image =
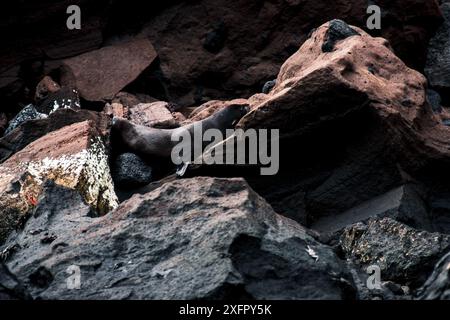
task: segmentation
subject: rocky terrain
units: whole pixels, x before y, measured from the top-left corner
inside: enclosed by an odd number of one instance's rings
[[[223,1],[174,1],[144,6],[143,1],[75,1],[37,2],[21,1],[2,12],[0,64],[0,299],[281,299],[398,300],[450,299],[450,2],[430,0],[325,1],[321,0]],[[182,177],[175,175],[177,168],[169,161],[127,149],[112,128],[114,119],[124,118],[137,125],[161,129],[173,129],[199,121],[233,105],[248,105],[248,112],[235,126],[242,129],[279,129],[280,170],[276,175],[262,176],[257,166],[219,165],[189,166]],[[366,29],[366,7],[374,3],[382,8],[382,30]],[[82,29],[66,29],[66,7],[77,3],[82,9]],[[81,280],[77,289],[67,284],[77,269]]]

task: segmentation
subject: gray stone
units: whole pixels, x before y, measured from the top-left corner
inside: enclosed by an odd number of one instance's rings
[[[382,281],[392,281],[403,285],[407,285],[413,288],[417,288],[425,282],[427,276],[433,269],[434,265],[444,253],[450,251],[450,236],[437,233],[432,233],[416,230],[389,218],[384,218],[380,219],[371,219],[366,224],[360,223],[345,229],[340,240],[341,247],[346,256],[360,265],[364,270],[371,265],[376,265],[380,267]]]
[[[450,300],[450,251],[437,263],[435,269],[426,282],[418,291],[417,295],[418,299],[427,300]]]
[[[112,173],[115,184],[120,188],[135,187],[144,185],[150,183],[152,180],[152,168],[143,161],[138,155],[131,153],[125,153],[118,156],[114,164],[114,168]]]
[[[28,105],[19,112],[9,123],[9,125],[5,131],[5,135],[6,135],[18,127],[25,122],[30,120],[43,119],[47,117],[47,115],[42,113],[38,112],[34,106],[30,104],[31,105]]]
[[[430,41],[425,69],[425,73],[432,87],[445,91],[450,89],[450,3],[445,3],[440,7],[444,17],[444,23],[440,26],[435,35]]]
[[[359,33],[350,27],[348,24],[343,21],[338,19],[335,19],[329,22],[329,28],[325,37],[324,42],[322,46],[322,52],[330,52],[334,50],[334,47],[337,42],[352,36],[359,35]]]
[[[311,228],[317,231],[325,233],[332,233],[340,231],[346,227],[358,222],[363,222],[373,218],[379,218],[388,217],[406,224],[412,227],[421,229],[432,230],[432,224],[427,212],[425,204],[422,199],[420,193],[414,185],[404,185],[363,203],[338,215],[326,216],[320,219],[313,224]]]
[[[355,292],[345,265],[330,248],[315,241],[304,228],[293,221],[276,214],[264,200],[251,190],[243,179],[194,178],[170,182],[144,195],[136,195],[110,214],[96,218],[87,217],[88,207],[77,194],[70,190],[59,187],[53,192],[62,200],[57,202],[40,203],[20,234],[9,239],[5,246],[14,246],[18,248],[4,263],[33,298],[54,299],[239,299],[341,299],[355,297]],[[70,266],[79,266],[81,274],[81,290],[69,290],[66,285],[69,275],[67,271]],[[40,241],[45,233],[54,235],[57,239],[49,245]]]
[[[269,81],[265,83],[262,89],[262,93],[267,94],[271,91],[276,84],[276,79]]]

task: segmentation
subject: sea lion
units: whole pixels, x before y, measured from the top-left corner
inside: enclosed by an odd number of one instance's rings
[[[247,104],[234,104],[226,107],[207,118],[179,128],[171,129],[158,129],[134,124],[126,119],[114,118],[112,128],[118,134],[126,148],[135,153],[148,157],[156,157],[163,158],[170,157],[173,148],[178,142],[172,140],[172,136],[180,135],[186,130],[193,136],[195,127],[201,123],[202,133],[209,129],[218,129],[224,133],[226,129],[232,129],[237,122],[250,110]]]

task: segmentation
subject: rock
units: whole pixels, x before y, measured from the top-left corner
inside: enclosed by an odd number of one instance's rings
[[[37,105],[37,110],[45,114],[49,115],[57,110],[62,109],[71,109],[75,110],[80,109],[81,106],[78,91],[75,89],[65,87],[53,93],[51,93]]]
[[[145,39],[138,39],[109,46],[74,57],[64,60],[62,70],[62,75],[61,82],[63,86],[74,87],[78,89],[81,97],[89,101],[101,101],[107,99],[111,99],[127,85],[138,77],[153,61],[157,55],[151,43]]]
[[[147,104],[139,104],[129,109],[129,120],[135,124],[140,125],[164,129],[177,128],[179,125],[175,120],[168,108],[168,102],[158,101],[160,102],[156,102]]]
[[[95,122],[85,121],[70,125],[56,131],[51,132],[35,141],[11,157],[0,166],[0,242],[4,241],[10,232],[20,227],[39,202],[42,195],[42,185],[47,180],[51,180],[58,184],[78,191],[86,202],[99,214],[104,214],[113,209],[117,206],[117,200],[109,170],[108,159],[101,132],[95,126]]]
[[[283,63],[309,36],[311,30],[332,19],[339,19],[366,29],[367,18],[366,11],[369,3],[365,0],[355,0],[350,3],[344,0],[339,0],[330,4],[327,0],[283,1],[257,4],[253,2],[232,2],[222,0],[181,2],[166,9],[151,20],[142,32],[150,38],[161,58],[161,70],[166,79],[171,79],[165,84],[171,100],[185,106],[198,105],[196,94],[208,100],[227,100],[239,97],[247,97],[260,90],[266,81],[274,77]],[[429,40],[441,22],[442,17],[437,2],[426,0],[377,0],[376,4],[382,8],[382,29],[369,31],[374,35],[380,35],[389,41],[400,58],[409,66],[419,70],[423,69]],[[210,42],[218,44],[216,50],[212,52],[204,49],[206,38],[216,40]],[[226,37],[220,31],[220,24],[226,27]]]
[[[322,45],[322,52],[330,52],[334,50],[334,47],[337,42],[345,39],[352,36],[359,35],[359,33],[353,29],[343,21],[338,19],[336,19],[329,22],[328,30],[325,35],[324,41]]]
[[[108,103],[106,104],[104,109],[103,112],[112,117],[127,118],[128,118],[128,108],[123,106],[121,103],[114,103],[114,102],[110,104]]]
[[[0,137],[4,135],[3,134],[6,129],[8,125],[8,121],[7,117],[4,113],[0,113]]]
[[[30,299],[30,297],[24,289],[22,285],[10,272],[4,264],[0,261],[0,300],[19,300]]]
[[[352,298],[355,294],[344,264],[336,256],[331,249],[317,242],[299,225],[274,213],[270,206],[247,186],[242,179],[197,178],[172,181],[145,195],[137,195],[120,205],[117,210],[103,217],[89,219],[83,210],[74,210],[67,214],[67,206],[61,207],[62,211],[42,202],[36,209],[36,214],[28,220],[22,233],[11,239],[6,245],[16,244],[20,248],[4,263],[15,277],[24,283],[25,287],[34,299],[228,299],[335,299]],[[79,266],[81,274],[81,290],[69,290],[66,285],[68,275],[66,271],[69,266]],[[37,241],[43,236],[35,232],[45,228],[46,232],[54,234],[58,240],[49,245]],[[59,187],[58,196],[73,202],[73,191]],[[52,204],[60,206],[60,201]]]
[[[5,135],[9,134],[12,131],[24,123],[31,120],[41,119],[45,119],[48,115],[38,112],[34,106],[30,104],[24,108],[10,121],[8,126],[6,130],[5,131]]]
[[[125,189],[129,188],[133,188],[145,185],[152,182],[152,168],[148,165],[138,156],[132,153],[125,153],[118,156],[114,163],[113,171],[112,173],[113,179],[117,187]]]
[[[237,127],[245,129],[280,129],[280,172],[274,177],[247,177],[252,187],[276,207],[278,213],[293,216],[291,212],[305,207],[307,224],[313,223],[326,216],[333,217],[408,182],[410,176],[427,177],[440,166],[445,167],[449,157],[450,130],[441,124],[440,116],[433,113],[426,99],[426,79],[422,75],[406,66],[392,51],[384,39],[372,37],[357,27],[352,27],[361,35],[347,38],[336,42],[334,51],[324,54],[322,49],[329,27],[328,23],[318,28],[296,53],[285,62],[280,70],[275,87],[267,94],[258,94],[247,99],[252,111],[242,118]],[[299,213],[303,224],[305,214]],[[299,156],[293,157],[293,149]]]
[[[449,276],[450,264],[450,253],[447,253],[436,265],[433,272],[423,286],[418,290],[417,295],[418,299],[425,300],[450,300],[450,280]]]
[[[143,102],[138,98],[138,97],[132,94],[125,92],[119,92],[114,98],[112,101],[112,103],[119,103],[128,108],[133,107],[138,104]]]
[[[276,84],[276,79],[274,80],[272,80],[265,83],[262,89],[262,93],[267,94],[269,93]]]
[[[364,270],[371,265],[376,265],[380,267],[382,281],[391,281],[416,288],[422,285],[433,268],[434,265],[442,255],[450,249],[450,236],[422,231],[416,230],[389,218],[384,218],[380,219],[372,219],[365,224],[359,223],[346,229],[343,233],[340,240],[342,249],[346,256],[357,262]]]
[[[450,60],[450,3],[443,3],[441,9],[445,19],[443,24],[440,26],[435,35],[430,41],[426,63],[425,72],[432,87],[440,92],[446,103],[450,101]]]
[[[232,105],[243,105],[248,106],[248,101],[245,99],[235,99],[230,101],[226,101],[212,100],[203,104],[197,108],[194,109],[190,114],[188,118],[188,122],[193,122],[202,120],[223,109]]]
[[[0,163],[3,162],[16,152],[21,150],[30,143],[38,139],[51,132],[72,124],[88,120],[94,123],[96,128],[100,131],[102,136],[106,136],[109,129],[110,119],[106,115],[92,111],[86,110],[80,110],[76,111],[69,109],[60,109],[44,119],[27,121],[7,135],[0,139]]]
[[[225,43],[227,35],[227,29],[223,21],[220,21],[220,22],[216,24],[212,30],[206,34],[203,44],[203,47],[207,50],[212,53],[218,53],[223,47]]]
[[[46,98],[49,94],[54,93],[60,90],[61,88],[51,77],[47,76],[45,76],[38,84],[35,91],[35,102],[37,103],[42,100]]]
[[[432,228],[432,223],[428,214],[425,203],[421,195],[417,190],[414,185],[405,185],[394,189],[380,196],[363,203],[347,211],[336,216],[330,216],[319,220],[310,227],[318,232],[327,233],[332,233],[340,231],[347,227],[358,222],[365,222],[372,218],[379,218],[388,217],[395,220],[417,229],[424,229],[430,231]]]
[[[438,92],[431,89],[428,89],[427,92],[427,99],[429,103],[433,110],[434,111],[438,113],[442,112],[442,104],[441,106],[442,100]]]

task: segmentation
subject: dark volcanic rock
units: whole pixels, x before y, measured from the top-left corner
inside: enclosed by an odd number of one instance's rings
[[[271,91],[276,84],[276,79],[274,80],[272,80],[265,83],[262,89],[262,93],[267,94]]]
[[[46,98],[40,101],[37,106],[37,110],[45,114],[49,115],[57,110],[62,109],[71,109],[76,110],[80,109],[80,99],[78,93],[76,89],[65,87],[55,92],[49,93]]]
[[[337,42],[352,36],[359,35],[359,33],[353,29],[347,24],[344,21],[336,19],[329,22],[329,26],[322,45],[322,52],[330,52],[334,50],[334,47]]]
[[[427,99],[429,103],[433,110],[434,111],[440,113],[442,110],[442,104],[441,106],[442,100],[440,95],[437,91],[430,89],[428,89],[427,92]]]
[[[132,153],[125,153],[118,156],[114,163],[112,174],[116,186],[123,189],[136,187],[144,185],[150,183],[152,180],[152,168],[148,165],[138,156]]]
[[[450,101],[450,3],[444,3],[441,7],[445,20],[438,30],[433,38],[431,39],[428,51],[428,55],[425,69],[425,73],[427,76],[432,87],[439,91],[447,103]]]
[[[9,134],[12,131],[24,123],[31,120],[44,119],[48,116],[47,115],[40,112],[32,105],[30,104],[24,108],[9,122],[9,126],[7,127],[5,131],[5,135]]]
[[[419,299],[432,300],[450,300],[450,252],[437,263],[433,272],[428,279],[424,285],[418,291],[417,295]]]
[[[6,265],[14,276],[22,282],[33,298],[56,299],[210,299],[230,298],[283,299],[338,299],[354,297],[354,292],[345,267],[330,248],[318,243],[299,225],[274,213],[270,206],[250,189],[242,179],[195,178],[171,182],[145,195],[137,195],[122,204],[116,211],[104,217],[89,219],[86,215],[88,208],[69,190],[60,188],[51,192],[73,204],[79,203],[75,211],[57,202],[41,202],[36,209],[35,214],[28,220],[22,233],[10,239],[6,245],[17,245],[19,249],[6,260]],[[81,290],[70,290],[66,287],[69,266],[79,266],[81,274]],[[49,245],[41,243],[42,234],[39,229],[56,236],[56,240]],[[29,276],[44,271],[46,281],[32,282]]]
[[[341,237],[341,248],[348,258],[352,258],[364,269],[371,265],[376,265],[380,267],[381,271],[381,279],[384,281],[392,281],[403,284],[409,285],[416,288],[424,283],[428,274],[432,271],[434,265],[439,259],[444,254],[450,250],[450,236],[444,235],[437,233],[429,233],[425,231],[418,231],[389,218],[372,219],[365,224],[359,223],[346,229]]]
[[[337,232],[357,222],[361,222],[366,221],[371,218],[379,218],[388,217],[418,229],[432,230],[432,223],[427,211],[423,197],[417,190],[414,185],[406,185],[392,190],[380,196],[363,203],[351,209],[336,216],[330,216],[319,220],[310,227],[317,231],[327,233]]]

